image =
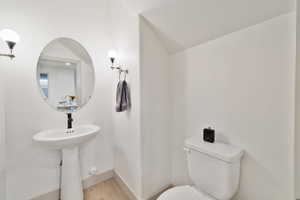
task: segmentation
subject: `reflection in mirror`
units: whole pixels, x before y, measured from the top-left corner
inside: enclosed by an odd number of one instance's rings
[[[91,97],[94,87],[94,70],[91,58],[85,49],[77,42],[68,38],[59,38],[49,43],[43,50],[38,61],[37,72],[37,79],[41,94],[47,103],[52,107],[59,111],[66,112],[73,112],[79,109],[85,105]]]
[[[48,98],[48,74],[46,73],[40,73],[40,83],[41,89],[45,97]]]

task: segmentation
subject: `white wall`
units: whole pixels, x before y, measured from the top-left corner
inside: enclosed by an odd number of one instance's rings
[[[140,124],[140,82],[139,59],[139,20],[137,15],[132,15],[123,4],[120,0],[111,0],[110,3],[112,32],[111,32],[113,44],[112,43],[113,48],[117,50],[118,56],[116,62],[129,69],[129,73],[127,77],[127,81],[129,84],[131,92],[132,107],[130,111],[120,113],[116,113],[114,108],[115,104],[113,105],[114,133],[114,151],[115,171],[123,180],[138,199],[141,197],[141,147]],[[114,81],[112,98],[114,103],[115,101],[116,88],[118,79],[118,73],[113,71],[112,78]]]
[[[5,118],[4,113],[5,115],[4,104],[4,88],[0,86],[0,200],[5,200],[6,198],[6,149],[6,140],[5,135],[6,137],[5,128]],[[4,85],[4,81],[3,80],[5,76],[4,75],[5,70],[2,67],[6,65],[10,66],[10,60],[8,59],[2,59],[1,57],[0,62],[0,85]],[[1,52],[5,51],[5,49],[0,47]],[[0,42],[0,46],[5,45]]]
[[[117,61],[129,69],[128,81],[131,89],[132,107],[130,111],[123,113],[116,113],[113,109],[114,116],[115,171],[124,181],[136,196],[140,199],[146,199],[160,191],[163,187],[168,186],[171,182],[169,144],[168,129],[169,125],[168,86],[168,64],[169,58],[167,52],[146,23],[143,18],[132,14],[128,11],[127,7],[117,0],[111,1],[112,34],[113,48],[117,50],[119,57]],[[117,84],[118,74],[114,73],[115,84],[114,91]],[[157,111],[162,112],[158,118]],[[115,99],[115,94],[112,98]]]
[[[173,93],[172,134],[173,145],[172,150],[172,175],[174,184],[180,184],[188,182],[185,156],[182,150],[184,139],[195,134],[199,134],[204,127],[211,126],[215,128],[219,134],[224,135],[229,142],[245,149],[246,154],[242,162],[241,181],[241,187],[236,199],[249,200],[263,200],[270,199],[274,200],[293,199],[293,157],[294,153],[293,149],[294,81],[295,37],[295,14],[288,14],[270,20],[189,49],[171,56],[172,78]]]
[[[60,157],[59,152],[47,150],[35,144],[32,140],[32,136],[39,131],[45,129],[66,126],[66,116],[51,109],[43,100],[39,93],[36,81],[36,65],[40,53],[47,43],[58,37],[70,37],[81,43],[87,50],[93,59],[96,75],[96,82],[95,91],[92,99],[84,108],[74,115],[75,124],[84,123],[93,123],[102,127],[101,134],[94,140],[83,146],[81,151],[82,169],[82,176],[87,178],[89,167],[97,166],[100,173],[113,168],[113,157],[111,137],[112,133],[111,98],[111,72],[106,63],[106,53],[110,46],[110,39],[108,35],[109,24],[108,19],[108,6],[106,0],[73,1],[69,0],[61,1],[22,1],[13,0],[4,2],[1,6],[0,19],[0,28],[8,27],[17,31],[21,37],[21,41],[16,47],[16,58],[9,66],[5,66],[6,127],[7,155],[7,199],[26,199],[58,188],[58,165]]]
[[[300,134],[299,136],[300,128],[300,103],[299,105],[300,99],[300,5],[298,0],[297,2],[297,21],[296,26],[297,30],[296,39],[296,74],[295,95],[295,144],[294,142],[295,150],[295,189],[296,199],[300,199],[300,148]]]
[[[158,193],[171,184],[171,162],[170,145],[169,116],[170,112],[169,77],[170,72],[169,67],[169,56],[166,50],[155,34],[146,20],[142,17],[140,17],[140,59],[141,83],[141,129],[142,177],[142,193],[143,199],[147,199]]]

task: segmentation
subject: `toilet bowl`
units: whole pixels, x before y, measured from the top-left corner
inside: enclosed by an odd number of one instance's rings
[[[217,142],[213,143],[204,142],[200,134],[186,140],[184,149],[186,153],[187,157],[188,168],[189,176],[192,182],[192,185],[178,186],[165,191],[157,200],[230,200],[236,193],[239,187],[240,171],[240,164],[243,154],[243,150],[237,147],[227,144]]]
[[[199,191],[193,187],[188,185],[184,185],[186,186],[178,186],[170,189],[163,193],[157,200],[217,200]]]

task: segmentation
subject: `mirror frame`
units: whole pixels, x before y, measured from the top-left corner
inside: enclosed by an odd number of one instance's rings
[[[88,104],[88,103],[92,98],[94,94],[95,90],[96,81],[96,77],[94,63],[91,56],[85,47],[80,43],[74,39],[73,38],[65,37],[57,37],[59,38],[55,38],[46,44],[42,49],[39,56],[37,61],[36,66],[35,74],[38,92],[39,92],[41,97],[44,101],[47,104],[53,109],[56,111],[63,113],[73,113],[78,111]],[[63,39],[69,40],[81,47],[84,52],[88,55],[91,63],[91,67],[93,75],[93,86],[90,93],[89,97],[87,101],[83,103],[80,102],[80,104],[76,109],[72,110],[60,110],[56,107],[47,102],[47,98],[42,90],[41,83],[40,85],[40,80],[39,65],[40,61],[45,58],[49,58],[49,60],[54,60],[59,62],[63,62],[80,63],[81,65],[81,60],[77,60],[69,58],[58,57],[52,56],[54,57],[48,56],[44,56],[43,53],[48,46],[52,43],[58,40],[62,40]],[[50,85],[49,81],[48,77],[48,85]],[[49,77],[49,73],[48,76]]]

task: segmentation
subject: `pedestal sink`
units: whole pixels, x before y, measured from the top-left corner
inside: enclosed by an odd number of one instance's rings
[[[83,125],[76,127],[71,131],[64,129],[53,129],[42,131],[33,136],[33,140],[49,148],[62,150],[62,157],[63,161],[62,170],[62,179],[61,198],[64,200],[83,200],[83,191],[80,173],[79,154],[79,144],[83,143],[93,138],[99,133],[100,129],[98,126],[92,125]]]

